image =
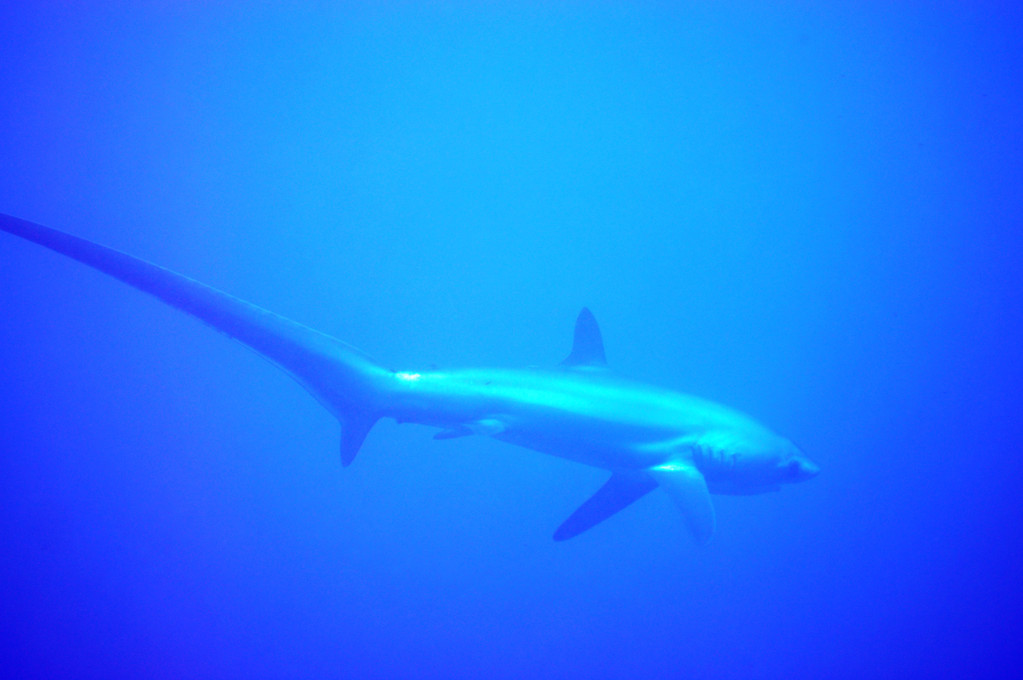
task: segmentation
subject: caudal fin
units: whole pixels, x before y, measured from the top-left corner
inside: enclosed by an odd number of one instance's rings
[[[351,462],[369,430],[379,417],[376,413],[374,382],[388,372],[359,350],[337,339],[179,274],[93,242],[11,216],[0,214],[0,229],[38,244],[90,266],[153,296],[247,345],[285,370],[337,416],[342,426],[342,460],[346,465]]]

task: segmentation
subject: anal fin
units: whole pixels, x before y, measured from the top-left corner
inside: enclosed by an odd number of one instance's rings
[[[555,532],[553,538],[557,541],[567,540],[589,529],[620,511],[657,487],[657,482],[644,472],[615,472],[601,488],[578,508]]]

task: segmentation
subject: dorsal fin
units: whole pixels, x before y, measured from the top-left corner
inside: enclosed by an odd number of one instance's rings
[[[606,367],[607,364],[601,334],[596,319],[589,309],[584,307],[578,315],[575,326],[572,351],[561,364],[568,367]]]

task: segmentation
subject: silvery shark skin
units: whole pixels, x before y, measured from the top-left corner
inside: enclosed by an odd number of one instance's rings
[[[710,494],[756,494],[815,477],[820,469],[789,442],[743,414],[710,401],[623,378],[608,368],[599,329],[591,312],[584,308],[577,319],[572,353],[558,368],[540,369],[387,370],[350,345],[183,276],[97,244],[20,219],[0,214],[0,228],[98,269],[197,318],[259,352],[288,372],[338,418],[341,425],[341,458],[349,466],[373,424],[382,417],[440,428],[435,439],[480,435],[611,471],[609,481],[557,529],[555,540],[568,539],[603,521],[655,488],[663,488],[681,509],[688,528],[698,544],[706,543],[714,532],[715,520]]]

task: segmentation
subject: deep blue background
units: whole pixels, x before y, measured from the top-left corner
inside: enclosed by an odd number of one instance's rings
[[[447,2],[426,10],[411,3],[280,8],[244,3],[131,2],[69,8],[8,2],[0,10],[0,211],[70,231],[172,268],[354,343],[390,366],[555,364],[567,353],[575,312],[589,304],[602,324],[609,360],[620,372],[740,407],[800,444],[824,469],[819,479],[762,497],[718,497],[718,534],[707,549],[692,546],[670,501],[655,493],[595,530],[559,545],[551,531],[602,482],[604,473],[480,438],[433,442],[427,429],[381,422],[350,469],[340,469],[335,421],[285,375],[194,321],[84,267],[0,234],[0,666],[19,677],[739,678],[1011,676],[1022,632],[1020,558],[1023,205],[1023,14],[988,3],[951,3],[944,9],[864,3],[831,10],[793,2],[785,10],[681,3],[498,9]]]

